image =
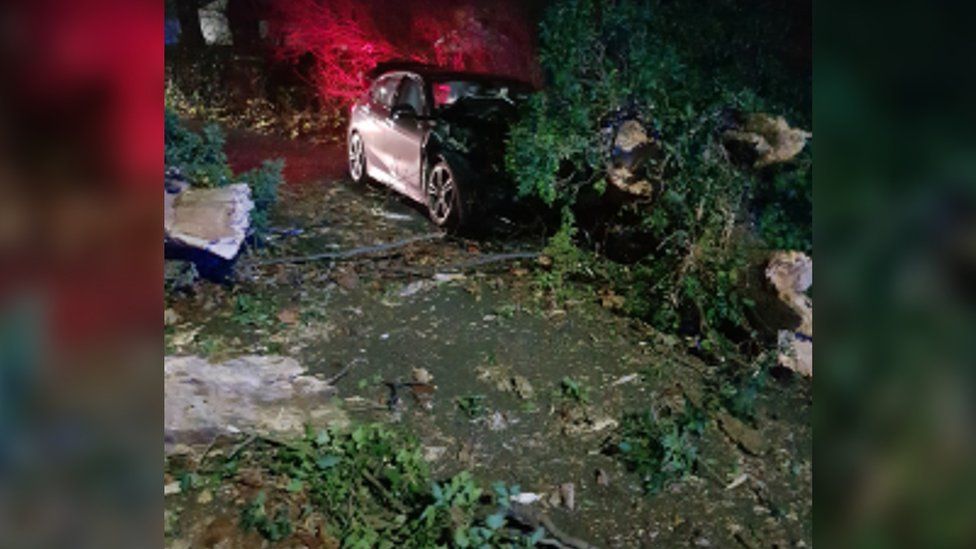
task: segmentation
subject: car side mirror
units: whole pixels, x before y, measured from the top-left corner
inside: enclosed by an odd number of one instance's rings
[[[391,111],[391,116],[395,121],[402,118],[407,119],[418,119],[418,113],[412,105],[406,104],[400,104],[393,107]]]

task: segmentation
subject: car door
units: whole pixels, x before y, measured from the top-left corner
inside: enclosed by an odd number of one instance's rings
[[[395,159],[391,145],[392,121],[390,113],[402,75],[395,74],[383,76],[375,81],[370,90],[367,112],[364,118],[365,123],[361,125],[367,160],[367,164],[374,177],[389,184],[396,170]]]
[[[404,185],[404,192],[420,202],[424,200],[421,177],[422,172],[421,165],[422,157],[421,150],[427,122],[411,116],[401,116],[392,120],[392,129],[389,140],[392,153],[395,157],[395,175]],[[422,79],[418,75],[406,74],[400,82],[394,104],[396,106],[409,105],[420,116],[427,114],[427,102]]]

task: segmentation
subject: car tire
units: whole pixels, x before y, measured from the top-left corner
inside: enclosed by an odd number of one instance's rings
[[[367,171],[365,145],[359,133],[354,130],[349,137],[347,150],[348,154],[348,166],[351,179],[356,183],[361,183],[367,181]]]
[[[461,228],[465,218],[462,196],[463,191],[456,176],[456,172],[447,161],[441,158],[430,167],[427,174],[425,188],[426,203],[431,221],[439,227],[451,230],[457,230]]]

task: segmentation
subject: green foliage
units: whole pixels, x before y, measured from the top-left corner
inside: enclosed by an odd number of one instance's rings
[[[517,493],[518,487],[505,488],[505,497],[488,498],[468,472],[462,472],[441,482],[432,481],[419,442],[375,423],[345,430],[329,429],[317,431],[307,427],[305,437],[294,442],[258,439],[208,466],[208,479],[194,477],[186,481],[188,489],[214,485],[222,480],[233,479],[239,470],[260,470],[265,488],[240,510],[241,528],[255,530],[270,541],[282,541],[300,528],[323,529],[344,547],[424,548],[433,547],[530,547],[542,537],[541,533],[524,534],[508,528],[505,516],[509,495]]]
[[[264,235],[269,227],[269,215],[272,208],[277,201],[277,193],[278,187],[283,179],[282,172],[284,168],[284,159],[265,160],[260,167],[240,175],[238,181],[247,184],[251,190],[251,197],[254,203],[254,208],[251,214],[251,227],[255,234]]]
[[[604,194],[615,120],[640,119],[661,151],[661,161],[649,162],[638,176],[653,182],[657,194],[653,203],[626,204],[604,224],[635,227],[653,252],[633,266],[599,265],[575,247],[580,238],[572,215],[564,216],[564,225],[551,239],[546,254],[553,258],[553,268],[540,275],[540,286],[560,298],[566,298],[568,279],[605,277],[617,294],[626,297],[626,310],[665,330],[701,334],[703,349],[714,351],[729,344],[724,334],[749,332],[745,312],[750,305],[738,291],[746,269],[746,247],[754,241],[741,236],[753,211],[761,245],[811,250],[812,199],[809,155],[773,175],[739,169],[727,161],[719,138],[732,113],[762,111],[787,114],[797,123],[808,122],[808,78],[790,75],[776,59],[787,43],[790,21],[777,10],[745,10],[734,8],[735,2],[648,1],[632,0],[604,3],[587,0],[563,0],[549,7],[541,25],[539,59],[549,85],[529,100],[508,138],[505,163],[523,195],[534,196],[566,211],[575,211],[580,197]]]
[[[181,124],[176,114],[169,110],[165,111],[165,146],[164,159],[166,167],[177,167],[195,185],[203,187],[220,187],[230,183],[233,176],[223,149],[225,144],[223,135],[218,126],[211,124],[204,127],[202,133],[193,132]]]
[[[690,408],[681,414],[659,417],[652,410],[624,415],[621,422],[616,450],[616,454],[628,469],[639,475],[645,491],[654,494],[672,482],[681,479],[695,471],[698,461],[697,439],[702,435],[707,423],[701,410]]]
[[[770,248],[799,250],[809,254],[813,252],[812,228],[813,222],[812,215],[813,189],[812,159],[809,153],[805,151],[795,159],[796,168],[774,173],[770,180],[760,185],[756,192],[757,226],[761,237]]]
[[[484,395],[467,395],[457,397],[455,401],[458,409],[470,419],[475,419],[486,415],[487,409],[484,403],[485,397]]]
[[[241,526],[245,531],[255,529],[264,537],[270,541],[280,541],[292,533],[292,526],[286,510],[279,508],[272,519],[268,516],[266,510],[266,497],[264,492],[259,492],[254,500],[242,510],[240,522]]]
[[[592,254],[577,247],[574,241],[577,231],[568,212],[564,216],[565,220],[559,231],[550,238],[542,254],[552,262],[547,268],[537,271],[535,283],[542,290],[549,293],[558,301],[565,301],[578,297],[578,292],[570,282],[574,279],[579,279],[592,270],[590,266],[595,262],[595,258]]]
[[[263,298],[257,295],[247,294],[238,294],[234,301],[234,312],[231,320],[237,324],[260,328],[268,328],[277,324],[277,306],[271,301]]]
[[[558,392],[559,397],[580,404],[585,404],[589,402],[589,391],[577,381],[569,377],[564,377],[560,382]]]

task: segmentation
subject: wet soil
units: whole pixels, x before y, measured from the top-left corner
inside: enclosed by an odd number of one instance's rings
[[[451,238],[415,244],[383,257],[336,263],[323,262],[253,266],[248,260],[367,246],[433,232],[419,207],[377,186],[356,186],[326,160],[338,153],[303,144],[277,144],[239,134],[230,140],[230,158],[245,159],[259,151],[287,150],[316,157],[299,166],[314,166],[282,188],[272,243],[241,260],[234,285],[202,283],[192,292],[167,296],[167,305],[179,317],[166,331],[167,353],[224,357],[274,352],[295,358],[312,372],[329,377],[351,363],[350,372],[337,383],[340,402],[353,421],[385,421],[418,437],[438,478],[466,469],[486,483],[499,479],[541,496],[540,506],[564,529],[599,546],[799,547],[812,545],[812,395],[809,381],[787,376],[772,382],[759,397],[756,427],[750,434],[762,442],[759,456],[750,454],[714,417],[699,446],[700,471],[654,495],[643,494],[638,479],[603,450],[623,412],[682,405],[687,394],[700,394],[717,368],[690,355],[683,342],[601,307],[596,299],[555,307],[535,290],[532,263],[506,263],[476,272],[448,275],[459,262],[493,252],[541,248],[541,240],[530,236],[478,242]],[[586,403],[560,396],[560,382],[568,376],[585,389]],[[237,303],[239,295],[250,295],[262,313],[242,324]],[[575,503],[569,510],[556,494],[564,483],[574,483]],[[434,390],[390,389],[390,385],[423,378]],[[203,510],[183,513],[180,521],[209,521]],[[475,410],[461,406],[465,402],[478,402]]]

